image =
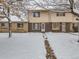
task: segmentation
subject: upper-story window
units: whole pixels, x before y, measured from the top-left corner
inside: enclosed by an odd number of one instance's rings
[[[65,13],[60,13],[62,12],[55,14],[58,16],[65,16]]]
[[[77,21],[79,21],[79,18],[76,18]]]
[[[40,17],[40,12],[34,12],[32,13],[33,17]]]
[[[4,27],[5,25],[5,23],[1,23],[1,26]]]

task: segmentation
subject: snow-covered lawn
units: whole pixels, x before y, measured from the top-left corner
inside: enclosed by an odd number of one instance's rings
[[[58,59],[79,59],[79,43],[77,43],[78,37],[79,36],[75,33],[77,35],[75,35],[68,33],[46,33],[48,37],[49,42],[51,46],[54,51],[57,58]]]
[[[42,37],[42,34],[40,33],[13,33],[11,38],[9,40],[8,35],[8,33],[0,33],[0,59],[45,59],[45,49],[43,41],[44,43],[44,41]]]
[[[8,33],[0,33],[0,59],[46,59],[46,56],[45,58],[46,53],[44,45],[44,40],[42,36],[42,33],[12,33],[12,37],[10,38],[8,38]],[[50,33],[46,33],[50,44],[55,53],[55,54],[57,58],[58,59],[79,59],[79,43],[77,43],[78,37],[79,36],[75,33],[76,34],[72,33],[73,34],[67,33],[54,33],[48,32]]]

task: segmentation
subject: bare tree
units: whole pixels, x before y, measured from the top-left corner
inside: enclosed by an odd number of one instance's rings
[[[4,13],[6,18],[8,19],[9,31],[9,38],[10,38],[12,33],[11,30],[11,22],[12,22],[10,18],[10,15],[14,15],[20,18],[22,22],[22,20],[25,18],[22,16],[27,16],[27,11],[23,2],[23,1],[10,0],[6,0],[3,4],[4,5],[4,9],[3,13]],[[26,2],[27,2],[27,1],[26,0]],[[17,10],[17,11],[16,12],[16,10]]]
[[[8,19],[9,31],[9,39],[11,36],[11,31],[10,26],[11,22],[10,17],[10,8],[9,4],[5,4],[4,2],[4,8],[3,13],[4,13],[6,18]],[[5,9],[6,9],[6,10],[5,11]]]

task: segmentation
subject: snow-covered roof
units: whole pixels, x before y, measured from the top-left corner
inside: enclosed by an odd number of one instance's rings
[[[63,11],[62,10],[70,9],[70,5],[69,2],[65,3],[63,2],[59,4],[57,3],[51,2],[51,0],[47,2],[43,1],[39,1],[35,0],[33,1],[29,1],[27,6],[25,7],[29,10],[56,10],[56,8],[58,12],[58,10],[61,11],[59,10]]]
[[[28,2],[28,6],[25,7],[29,10],[50,10],[54,12],[71,12],[70,4],[69,0],[61,0],[63,1],[59,0],[54,1],[56,0],[48,0],[50,1],[46,0],[35,0],[33,1],[34,0]],[[79,12],[78,10],[76,13],[74,9],[74,13],[75,13],[79,14],[78,12]],[[78,3],[77,2],[77,4],[78,4]]]
[[[11,22],[26,22],[29,21],[25,18],[26,19],[22,19],[14,15],[10,15],[10,18]],[[0,22],[8,22],[8,19],[6,18],[2,18],[1,17]]]
[[[0,22],[8,22],[8,19],[6,18],[0,18]]]
[[[29,10],[50,10],[55,12],[58,11],[56,12],[60,11],[64,12],[62,11],[66,12],[65,11],[67,12],[71,10],[70,7],[70,6],[63,7],[62,5],[62,7],[58,6],[44,6],[46,7],[40,6],[35,6],[37,5],[33,6],[27,6],[25,7]]]
[[[38,6],[39,7],[35,6],[27,6],[25,7],[29,10],[47,10],[43,8]]]
[[[56,11],[58,12],[58,11],[64,11],[65,12],[65,11],[67,12],[68,11],[70,10],[70,4],[66,3],[65,4],[62,3],[62,4],[56,4],[56,3],[52,3],[48,5],[48,4],[42,2],[42,4],[40,2],[35,3],[33,0],[33,3],[31,3],[29,2],[29,4],[27,6],[25,6],[27,10],[50,10],[56,12]],[[66,10],[68,10],[66,11]],[[54,10],[55,10],[55,11]]]

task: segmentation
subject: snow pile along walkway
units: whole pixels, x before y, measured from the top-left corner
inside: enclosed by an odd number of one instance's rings
[[[46,52],[46,59],[57,59],[53,51],[53,50],[50,45],[46,34],[44,32],[43,34],[44,41]]]

